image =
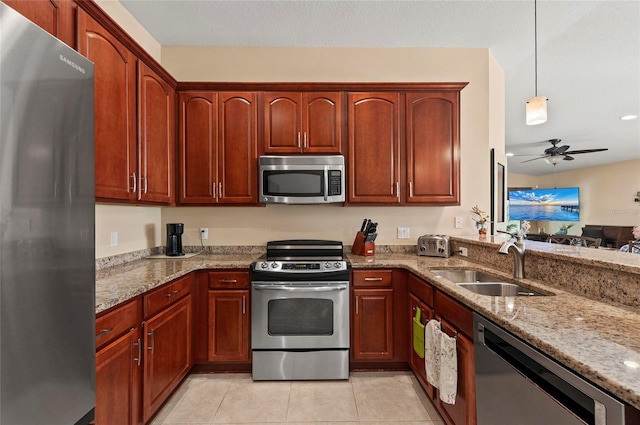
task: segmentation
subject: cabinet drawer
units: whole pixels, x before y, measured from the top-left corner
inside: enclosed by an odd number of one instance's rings
[[[353,270],[353,287],[392,287],[392,270]]]
[[[245,289],[249,288],[249,272],[209,272],[209,288],[216,289]]]
[[[410,274],[408,280],[408,284],[409,292],[414,294],[424,303],[433,308],[433,287],[428,283],[419,278],[412,274]]]
[[[191,292],[192,274],[186,276],[153,291],[144,296],[145,319],[173,303]]]
[[[139,303],[139,297],[106,313],[99,315],[96,319],[95,325],[96,329],[96,349],[100,348],[113,341],[118,337],[131,329],[136,327],[141,322]]]
[[[434,302],[435,306],[434,309],[437,315],[443,318],[454,326],[460,331],[473,339],[473,319],[471,310],[470,310],[460,303],[439,291],[435,292]]]

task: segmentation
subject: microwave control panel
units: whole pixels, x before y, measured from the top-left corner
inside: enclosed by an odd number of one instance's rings
[[[337,195],[341,195],[342,181],[342,176],[340,170],[329,170],[329,196]]]

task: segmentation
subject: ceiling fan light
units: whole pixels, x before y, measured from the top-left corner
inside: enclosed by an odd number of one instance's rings
[[[548,157],[543,157],[544,161],[551,165],[555,165],[556,164],[562,160],[562,156],[552,156]]]
[[[536,96],[528,100],[526,104],[526,125],[536,125],[544,123],[547,121],[547,98],[543,96]]]

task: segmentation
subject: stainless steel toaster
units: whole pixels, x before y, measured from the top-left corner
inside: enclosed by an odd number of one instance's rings
[[[417,249],[418,256],[446,257],[450,257],[450,247],[449,236],[445,235],[423,235],[418,238]]]

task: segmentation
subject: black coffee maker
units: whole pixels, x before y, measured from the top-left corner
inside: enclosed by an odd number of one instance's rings
[[[182,236],[184,229],[184,223],[167,223],[167,231],[166,256],[180,256],[184,255],[182,244]]]

